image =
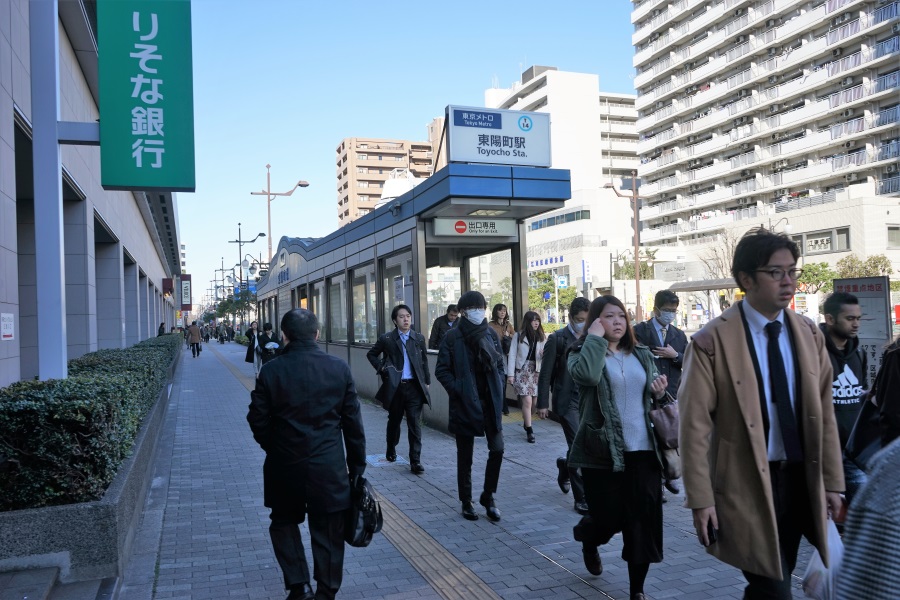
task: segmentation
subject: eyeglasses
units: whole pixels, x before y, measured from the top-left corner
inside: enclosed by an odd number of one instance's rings
[[[779,268],[772,269],[757,269],[756,272],[761,272],[766,273],[771,276],[774,281],[781,281],[787,275],[791,280],[796,281],[802,274],[804,270],[795,268],[787,270]]]

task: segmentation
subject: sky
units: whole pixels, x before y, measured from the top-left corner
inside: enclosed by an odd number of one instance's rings
[[[427,140],[426,126],[450,104],[484,106],[484,91],[491,87],[509,88],[532,65],[556,66],[559,70],[599,74],[601,91],[633,93],[631,2],[624,0],[571,0],[556,3],[527,0],[479,2],[414,2],[402,0],[382,4],[356,0],[320,1],[300,0],[192,0],[192,11],[196,171],[196,192],[177,194],[181,243],[186,245],[187,272],[193,275],[195,304],[201,301],[222,263],[229,269],[239,261],[238,240],[238,222],[245,241],[267,231],[266,197],[249,195],[266,188],[266,163],[271,165],[271,191],[287,192],[302,178],[310,185],[271,202],[273,253],[281,237],[322,237],[338,229],[335,150],[345,136]],[[267,260],[267,240],[261,237],[242,251]]]

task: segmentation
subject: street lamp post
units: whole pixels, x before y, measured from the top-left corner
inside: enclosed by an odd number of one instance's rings
[[[239,232],[238,239],[229,241],[229,243],[238,243],[239,253],[238,268],[244,255],[241,247],[245,244],[249,244],[254,242],[261,237],[266,237],[266,234],[261,232],[256,235],[252,240],[245,240],[241,239],[241,223],[238,223],[238,228]],[[239,288],[239,293],[243,293],[243,276],[242,269],[239,268],[238,272]],[[244,317],[242,309],[241,312],[241,323],[243,326]]]
[[[267,198],[268,236],[268,262],[271,263],[272,257],[271,213],[271,203],[274,197],[279,196],[291,196],[298,187],[309,187],[308,181],[300,180],[289,192],[277,193],[271,192],[270,164],[266,164],[267,174],[267,188],[258,192],[251,192],[250,195],[265,195]]]
[[[770,232],[774,232],[775,228],[781,223],[784,222],[784,233],[790,234],[793,228],[789,221],[787,217],[783,217],[777,221],[776,221],[774,225],[772,223],[772,219],[770,218],[768,219],[769,229]]]
[[[640,288],[640,257],[639,248],[640,244],[639,235],[639,199],[637,185],[637,174],[635,170],[632,170],[631,195],[622,194],[617,190],[612,182],[603,186],[610,189],[619,197],[630,197],[631,199],[633,214],[633,224],[634,234],[633,238],[634,246],[635,278],[636,298],[637,296],[635,317],[637,322],[643,322],[642,299]]]

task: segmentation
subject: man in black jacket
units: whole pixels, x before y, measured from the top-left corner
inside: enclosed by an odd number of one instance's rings
[[[554,411],[558,416],[570,451],[579,423],[578,391],[568,372],[566,353],[571,344],[580,337],[591,304],[586,298],[580,297],[574,299],[570,306],[568,324],[550,335],[545,344],[538,386],[538,417],[545,418],[548,411],[551,388],[554,405]],[[557,482],[563,493],[568,493],[570,486],[573,493],[575,511],[583,515],[588,514],[583,481],[578,469],[567,467],[568,451],[567,456],[557,458],[558,475]]]
[[[640,343],[649,347],[656,358],[656,363],[659,374],[666,376],[668,381],[667,392],[672,398],[677,400],[677,393],[682,373],[682,363],[687,346],[687,337],[675,324],[679,303],[679,297],[670,290],[660,290],[655,296],[653,318],[638,324],[634,328],[635,336]],[[666,480],[665,485],[670,492],[677,493],[681,490],[673,480]]]
[[[825,322],[819,326],[825,336],[825,345],[829,355],[833,372],[832,399],[841,447],[845,447],[862,405],[867,387],[867,361],[864,353],[859,347],[858,333],[862,315],[861,308],[857,297],[849,293],[837,292],[830,295],[824,302],[824,314]],[[866,479],[866,474],[851,460],[844,456],[843,461],[846,488],[845,495],[849,504]]]
[[[436,319],[433,324],[429,339],[428,348],[436,350],[439,349],[442,340],[446,333],[456,325],[459,314],[459,311],[456,304],[452,304],[448,306],[445,315]]]
[[[264,468],[264,505],[271,509],[269,530],[276,558],[283,572],[285,585],[291,591],[288,600],[329,600],[334,598],[342,582],[345,512],[350,506],[350,482],[365,472],[365,437],[355,385],[347,363],[322,351],[317,345],[319,322],[312,311],[294,308],[283,317],[281,325],[285,346],[280,356],[263,366],[256,381],[247,417],[255,439],[266,453]],[[309,571],[299,529],[307,514],[317,585],[315,596],[309,584]]]
[[[504,381],[505,363],[499,338],[489,326],[485,317],[486,303],[484,296],[475,290],[461,295],[458,305],[463,315],[458,326],[449,331],[442,341],[434,374],[448,393],[449,401],[449,432],[455,436],[457,448],[457,473],[459,498],[462,503],[462,516],[468,520],[478,520],[472,501],[472,480],[471,473],[475,437],[487,436],[488,456],[480,504],[485,507],[488,518],[493,521],[499,521],[501,517],[493,497],[497,490],[504,449],[502,429],[502,408],[505,385]]]
[[[392,309],[391,317],[396,329],[381,336],[367,354],[367,358],[383,381],[376,397],[389,412],[386,435],[387,441],[386,459],[390,462],[396,461],[396,447],[399,442],[401,422],[405,413],[407,422],[411,471],[416,474],[425,473],[421,461],[421,436],[420,419],[424,404],[430,404],[429,388],[430,380],[424,336],[411,329],[412,310],[405,304],[399,304]]]

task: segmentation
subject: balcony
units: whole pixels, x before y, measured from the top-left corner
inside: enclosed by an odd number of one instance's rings
[[[900,175],[889,177],[890,178],[885,178],[877,182],[877,195],[891,195],[900,194]]]
[[[632,23],[636,23],[640,21],[652,11],[656,7],[661,4],[664,0],[647,0],[638,6],[632,11],[631,20]]]

